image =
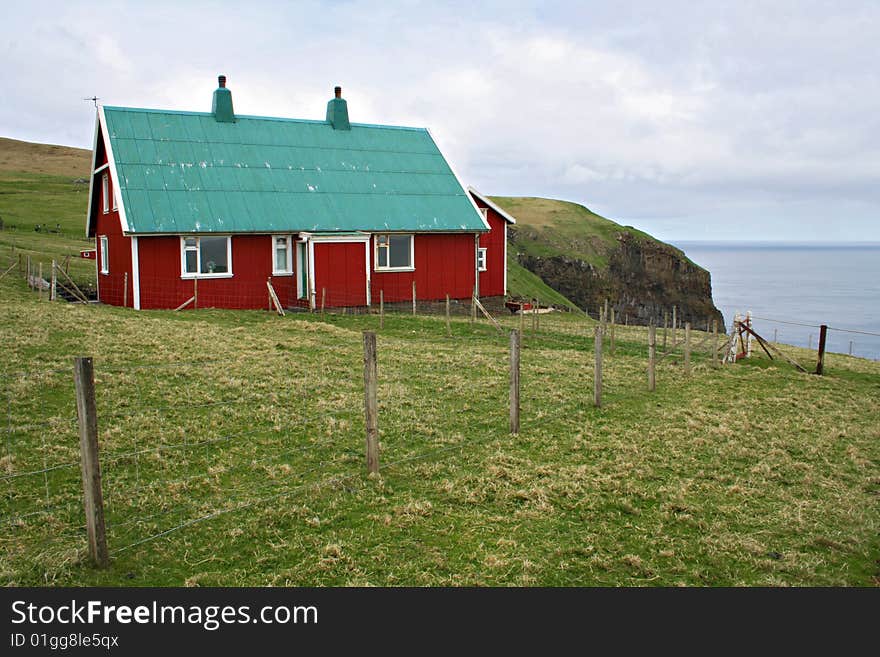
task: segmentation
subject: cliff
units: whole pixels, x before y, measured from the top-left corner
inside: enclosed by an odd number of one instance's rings
[[[723,331],[723,317],[712,302],[710,273],[689,260],[682,251],[631,227],[619,225],[577,204],[549,199],[498,197],[492,199],[515,217],[518,223],[509,230],[509,248],[518,263],[575,304],[594,313],[608,298],[621,321],[644,324],[652,320],[662,325],[664,312],[671,313],[672,306],[677,306],[680,320],[689,321],[696,327],[705,327],[707,321],[717,320]]]

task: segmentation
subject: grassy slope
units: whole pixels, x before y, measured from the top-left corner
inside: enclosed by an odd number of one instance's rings
[[[517,298],[538,299],[541,305],[551,305],[561,308],[576,308],[576,306],[564,296],[546,284],[540,277],[526,269],[517,262],[513,253],[509,251],[507,264],[508,270],[508,291],[511,296]]]
[[[579,316],[542,316],[539,335],[523,340],[523,431],[514,438],[507,433],[507,339],[484,322],[453,321],[453,338],[446,338],[443,320],[389,316],[379,336],[381,478],[366,478],[363,463],[361,329],[377,329],[377,318],[366,316],[275,316],[262,312],[143,312],[36,301],[17,278],[0,281],[0,338],[7,347],[3,395],[8,406],[6,472],[10,474],[76,461],[76,434],[69,363],[74,354],[95,354],[110,547],[115,551],[111,568],[101,573],[86,566],[77,468],[3,481],[3,514],[51,511],[17,521],[0,535],[0,574],[10,584],[557,585],[869,585],[877,582],[880,446],[876,401],[880,386],[880,365],[830,354],[827,377],[815,377],[760,358],[716,371],[700,354],[689,378],[671,356],[660,365],[657,394],[644,391],[644,328],[618,328],[616,355],[606,357],[604,407],[591,406],[591,322]],[[219,510],[227,512],[142,544],[137,541]],[[787,351],[808,363],[809,353],[792,348]]]
[[[92,245],[92,241],[84,238],[84,225],[88,194],[88,184],[74,184],[74,180],[88,177],[90,162],[90,151],[59,146],[35,144],[0,137],[0,215],[6,227],[0,233],[0,248],[14,247],[24,256],[30,255],[35,262],[42,261],[45,269],[53,259],[60,261],[71,254],[71,274],[79,281],[94,280],[94,262],[78,258],[79,251]],[[38,225],[55,230],[60,223],[60,233],[35,232],[34,227]]]
[[[379,338],[382,478],[363,478],[360,331],[378,326],[373,317],[275,317],[263,312],[143,312],[38,301],[12,274],[0,281],[0,339],[4,345],[2,403],[7,405],[0,522],[0,580],[10,584],[306,584],[547,584],[759,584],[836,585],[877,583],[880,465],[877,398],[880,393],[880,365],[830,354],[826,378],[806,375],[761,358],[716,371],[699,355],[693,375],[686,378],[671,356],[659,366],[657,394],[644,392],[644,329],[618,329],[617,353],[605,362],[605,406],[599,411],[590,405],[592,323],[578,316],[543,316],[538,337],[526,335],[523,357],[523,429],[517,438],[507,434],[506,338],[481,321],[453,320],[453,338],[446,338],[442,320],[388,317]],[[96,356],[101,439],[112,567],[100,573],[85,565],[70,358],[81,353]],[[63,226],[80,229],[84,204],[66,178],[43,179],[7,173],[0,203],[21,222],[40,223],[57,211]],[[75,239],[20,230],[0,233],[0,266],[10,262],[10,241],[48,256],[79,248]],[[140,545],[136,541],[221,509],[230,511]],[[72,466],[20,478],[7,476],[68,462]],[[788,352],[808,364],[810,352],[787,347]],[[10,514],[38,513],[10,522]]]
[[[561,255],[582,260],[599,268],[607,266],[610,253],[617,247],[616,238],[619,233],[628,233],[640,240],[655,241],[650,235],[629,226],[623,226],[605,218],[576,203],[552,199],[523,197],[492,197],[493,201],[517,218],[517,224],[510,229],[516,234],[512,250],[532,256],[550,256]]]

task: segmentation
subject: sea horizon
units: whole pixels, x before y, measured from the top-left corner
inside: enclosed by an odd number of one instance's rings
[[[827,350],[880,361],[880,313],[877,309],[880,301],[880,242],[861,242],[678,240],[668,242],[681,249],[690,260],[710,272],[713,303],[723,314],[727,330],[731,327],[735,313],[753,312],[755,329],[766,339],[815,350],[818,345],[819,325],[829,325]]]

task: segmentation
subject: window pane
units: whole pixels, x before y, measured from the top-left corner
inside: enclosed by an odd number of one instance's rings
[[[200,239],[201,261],[201,273],[228,273],[227,250],[227,237],[203,237]]]
[[[197,245],[196,238],[186,238],[184,243],[186,248],[196,248]]]
[[[378,258],[377,267],[388,267],[388,252],[387,247],[380,246],[378,250],[377,256]]]
[[[286,245],[280,245],[276,247],[275,254],[275,271],[282,272],[288,271],[288,262]]]
[[[193,250],[187,250],[185,253],[186,273],[197,273],[197,252]]]
[[[412,236],[408,235],[390,235],[390,267],[411,267],[410,254],[410,245]]]

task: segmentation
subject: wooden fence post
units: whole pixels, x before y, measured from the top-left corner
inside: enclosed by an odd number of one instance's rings
[[[510,380],[509,403],[509,421],[511,434],[518,434],[520,426],[520,332],[514,329],[510,333]]]
[[[38,276],[37,280],[38,290],[38,299],[42,302],[43,292],[42,283],[43,281],[42,262],[38,262]]]
[[[827,325],[820,325],[820,330],[818,350],[818,360],[816,370],[816,375],[822,375],[824,371],[824,363],[827,329],[828,329]]]
[[[691,341],[690,337],[691,329],[691,325],[689,321],[685,325],[684,363],[685,369],[685,373],[689,375],[691,372]]]
[[[656,386],[655,377],[656,347],[656,335],[654,323],[651,323],[648,328],[648,391],[654,391]]]
[[[522,337],[524,326],[524,319],[525,315],[524,302],[520,303],[519,316],[519,323],[520,341]]]
[[[603,352],[602,341],[603,333],[601,323],[595,327],[594,338],[595,364],[594,365],[594,405],[601,408],[602,384],[602,350]]]
[[[609,316],[609,301],[607,297],[606,297],[604,301],[604,316],[606,320]]]
[[[451,337],[450,309],[450,299],[449,294],[446,294],[445,303],[445,316],[447,337]]]
[[[853,355],[853,342],[851,339],[849,342],[849,348],[848,355],[851,356]]]
[[[535,318],[536,326],[535,324],[536,331],[540,331],[540,313],[538,312],[540,309],[540,299],[536,298],[536,313]]]
[[[54,301],[57,300],[57,274],[56,269],[57,265],[55,259],[52,262],[52,273],[51,278],[50,297],[50,301]]]
[[[664,319],[663,340],[663,344],[662,344],[664,353],[666,351],[667,343],[668,318],[668,311],[664,310]]]
[[[74,377],[79,428],[81,468],[84,496],[84,505],[90,557],[97,566],[104,567],[110,562],[106,539],[100,464],[98,452],[97,418],[93,362],[91,357],[79,357],[74,359]]]
[[[672,315],[672,324],[671,339],[673,348],[677,345],[677,307],[673,304]]]
[[[128,272],[125,272],[124,275],[123,298],[123,307],[127,307],[128,301]],[[195,302],[195,296],[194,298],[194,304]]]
[[[29,254],[27,257],[27,277],[28,287],[33,290],[32,279],[32,275],[31,258]]]
[[[196,309],[198,308],[198,278],[193,278],[193,308]],[[271,309],[271,303],[270,304],[270,311]],[[270,279],[271,281],[271,276]],[[271,297],[270,300],[271,301]]]
[[[477,290],[475,285],[472,291],[471,306],[470,323],[473,324],[476,319],[476,306],[475,302]]]
[[[380,329],[384,329],[384,290],[380,288]]]
[[[324,315],[325,311],[326,295],[326,287],[322,287],[321,304],[321,315]]]
[[[363,331],[364,356],[365,419],[366,433],[366,461],[368,473],[379,473],[378,420],[377,391],[377,363],[376,334],[372,332]]]
[[[612,306],[611,311],[609,328],[610,330],[610,355],[615,355],[615,310]]]
[[[412,313],[415,317],[416,313],[417,299],[416,282],[417,281],[413,280],[412,285]]]
[[[712,361],[713,367],[718,367],[718,341],[717,320],[713,320],[712,323],[713,345],[713,350]]]

